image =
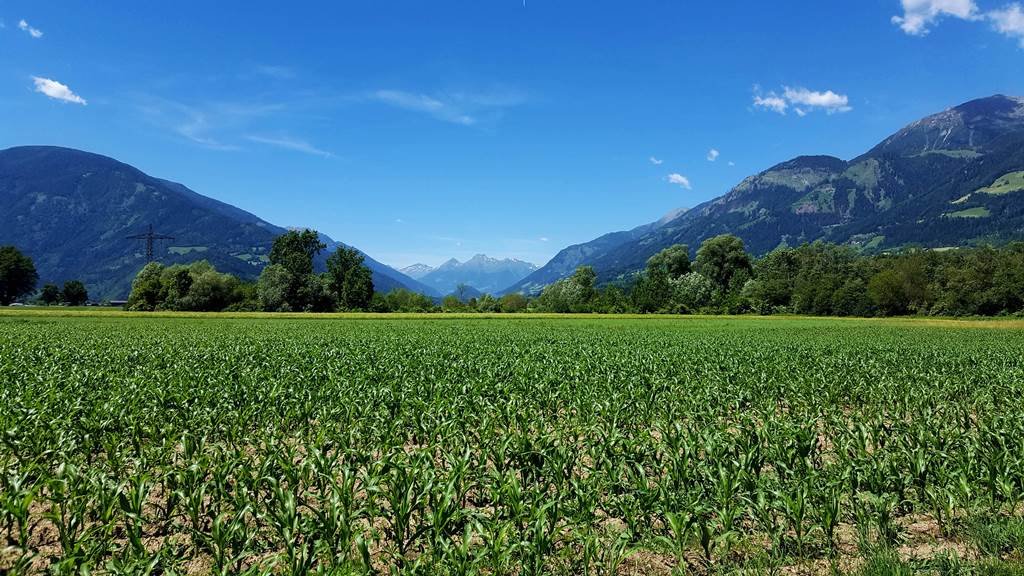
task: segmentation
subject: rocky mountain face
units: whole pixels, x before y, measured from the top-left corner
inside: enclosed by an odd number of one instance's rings
[[[686,244],[694,252],[703,240],[725,232],[741,237],[750,251],[761,256],[777,247],[819,240],[852,245],[866,251],[878,251],[910,245],[945,247],[1024,239],[1024,99],[999,95],[963,104],[910,124],[862,155],[849,161],[827,156],[800,156],[747,178],[723,196],[697,206],[657,226],[616,233],[564,250],[556,259],[510,290],[530,292],[568,274],[579,265],[593,265],[601,282],[625,279],[642,269],[650,256],[671,244]]]
[[[79,279],[85,282],[92,298],[120,299],[127,297],[133,277],[146,264],[144,243],[125,238],[145,232],[152,223],[158,232],[175,238],[156,243],[156,258],[167,265],[206,259],[219,269],[250,280],[256,278],[264,267],[274,238],[285,230],[243,210],[199,194],[178,183],[152,177],[131,166],[104,156],[66,148],[33,146],[0,150],[0,245],[13,244],[34,259],[42,283]],[[367,256],[366,261],[378,290],[387,291],[401,286],[433,295],[430,289]],[[341,245],[325,236],[329,252]]]
[[[430,273],[435,268],[421,263],[417,263],[400,269],[399,271],[408,276],[417,280]]]

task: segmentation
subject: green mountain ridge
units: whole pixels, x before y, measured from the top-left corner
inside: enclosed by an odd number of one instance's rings
[[[1008,191],[1002,194],[974,193],[1003,183],[1006,190],[1017,190],[1015,173],[1024,170],[1024,98],[999,95],[964,103],[906,126],[864,154],[849,161],[827,156],[800,156],[745,179],[724,195],[692,208],[673,219],[639,233],[618,233],[566,249],[574,253],[589,252],[573,264],[593,266],[601,283],[627,278],[643,268],[650,255],[679,242],[695,251],[703,240],[719,234],[734,234],[743,239],[749,251],[759,256],[781,246],[821,240],[877,251],[911,245],[943,247],[1005,242],[1024,238],[1024,194]],[[546,265],[507,291],[536,292],[546,284],[572,272],[563,269],[553,275]],[[967,217],[948,217],[955,212]]]
[[[101,155],[66,148],[47,146],[27,146],[0,150],[0,245],[13,244],[34,259],[42,283],[79,279],[85,282],[93,299],[118,299],[127,297],[133,277],[146,264],[144,243],[126,237],[145,232],[151,223],[158,232],[175,237],[157,244],[158,261],[168,264],[208,260],[220,270],[250,280],[255,279],[265,265],[273,239],[286,230],[241,209],[194,192],[183,185],[150,176],[129,165]],[[377,288],[383,291],[404,287],[434,296],[433,290],[369,257],[365,258]],[[319,266],[340,243],[321,235],[329,249],[317,259]]]

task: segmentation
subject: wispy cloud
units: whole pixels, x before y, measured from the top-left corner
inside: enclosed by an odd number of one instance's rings
[[[653,165],[658,166],[662,165],[665,162],[662,160],[657,158],[653,156],[649,158],[649,162]]]
[[[230,151],[237,150],[239,146],[224,143],[209,135],[211,128],[207,118],[206,114],[195,110],[189,110],[187,119],[173,127],[174,132],[192,142],[211,149],[225,151]]]
[[[267,77],[281,80],[294,78],[296,75],[295,71],[290,67],[279,65],[259,65],[254,68],[256,73]]]
[[[952,17],[967,20],[973,20],[979,18],[979,9],[973,0],[901,0],[903,15],[892,16],[892,22],[900,27],[907,34],[919,36],[927,34],[930,26],[943,17]]]
[[[465,126],[473,126],[483,122],[497,120],[505,110],[521,105],[525,101],[525,97],[517,91],[505,90],[478,93],[464,92],[454,92],[431,94],[392,89],[382,89],[369,93],[368,99],[404,110],[426,114],[438,120]]]
[[[31,26],[26,20],[23,19],[19,21],[18,26],[19,29],[29,34],[33,38],[39,39],[43,37],[44,33],[40,30]]]
[[[763,95],[759,86],[755,86],[754,91],[753,102],[755,107],[775,112],[784,116],[791,106],[797,115],[803,117],[813,110],[824,110],[827,114],[844,113],[852,110],[848,96],[830,90],[820,91],[813,91],[806,88],[784,86],[781,95],[773,91]]]
[[[283,136],[271,137],[255,135],[250,135],[245,138],[252,142],[272,146],[316,156],[327,157],[333,157],[333,153],[323,150],[304,140]]]
[[[373,93],[373,98],[380,102],[403,109],[411,111],[426,113],[440,120],[467,126],[475,125],[477,120],[472,116],[453,106],[428,95],[388,89],[389,90],[379,90]]]
[[[690,181],[687,177],[682,175],[678,173],[672,173],[667,176],[667,181],[672,184],[680,186],[685,189],[689,190],[693,189]]]
[[[34,76],[32,78],[34,82],[36,92],[41,93],[49,97],[63,102],[83,105],[87,105],[87,101],[83,98],[76,94],[66,85],[52,79]]]
[[[246,139],[246,135],[255,133],[257,129],[254,124],[285,109],[283,104],[272,103],[223,101],[188,104],[149,95],[140,95],[138,107],[147,121],[195,144],[214,150],[231,151],[240,149],[238,141]]]
[[[708,151],[706,158],[710,162],[714,162],[719,158],[720,154],[719,150],[713,148]]]

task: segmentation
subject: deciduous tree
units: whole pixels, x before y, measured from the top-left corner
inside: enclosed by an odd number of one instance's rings
[[[721,292],[728,292],[739,289],[753,275],[752,262],[742,240],[735,236],[726,234],[711,238],[704,241],[697,253],[695,266],[696,270],[714,282]]]
[[[60,303],[61,299],[61,292],[59,287],[49,282],[48,284],[44,285],[41,291],[39,301],[48,306]]]
[[[88,293],[84,284],[78,280],[71,280],[64,283],[61,293],[61,298],[63,302],[70,306],[83,306],[88,300]]]
[[[342,246],[327,259],[327,274],[329,290],[336,302],[338,308],[345,310],[365,310],[370,306],[373,296],[374,289],[371,272],[364,264],[364,256],[356,249]]]
[[[1,246],[0,251],[0,305],[8,305],[23,296],[33,293],[38,279],[38,274],[32,260],[13,246]]]

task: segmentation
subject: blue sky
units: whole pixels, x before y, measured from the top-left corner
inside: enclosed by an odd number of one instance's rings
[[[724,193],[744,177],[799,154],[857,155],[908,122],[967,100],[996,93],[1024,95],[1024,11],[1007,0],[893,0],[758,2],[460,0],[297,3],[0,1],[0,148],[30,144],[64,145],[106,154],[282,225],[313,227],[397,267],[483,253],[543,263],[563,247],[654,220],[675,207],[689,207]]]

